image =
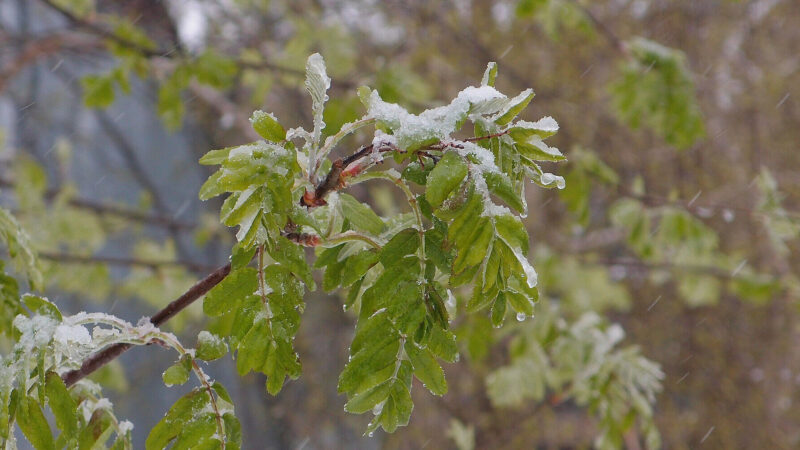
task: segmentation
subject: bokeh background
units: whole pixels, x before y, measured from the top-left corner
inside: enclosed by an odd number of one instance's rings
[[[564,191],[529,188],[527,220],[542,298],[569,321],[592,311],[625,329],[624,345],[637,345],[666,375],[653,413],[666,448],[796,448],[800,442],[800,355],[798,255],[800,208],[800,5],[794,0],[597,0],[454,0],[450,1],[294,0],[0,0],[0,199],[28,229],[45,264],[49,298],[66,312],[107,311],[133,322],[156,311],[228,257],[235,231],[218,225],[219,201],[199,202],[196,192],[210,172],[196,161],[208,150],[256,140],[247,118],[255,108],[273,112],[286,126],[310,125],[310,102],[302,86],[306,56],[320,51],[333,81],[325,118],[329,132],[364,113],[354,89],[365,84],[416,112],[448,101],[464,87],[477,84],[489,60],[499,62],[498,88],[511,95],[531,86],[537,94],[523,118],[555,117],[562,130],[550,140],[570,161],[547,168],[567,178]],[[545,448],[591,447],[598,425],[589,410],[552,392],[501,405],[487,394],[486,376],[509,362],[510,332],[492,329],[484,318],[455,323],[465,357],[445,367],[451,391],[441,399],[416,388],[411,423],[393,434],[362,435],[368,418],[344,413],[345,397],[336,393],[336,379],[346,360],[354,323],[337,294],[309,294],[297,345],[304,372],[275,398],[266,393],[261,375],[237,376],[230,357],[209,366],[209,372],[230,387],[243,428],[245,448]],[[135,422],[134,442],[143,443],[147,433],[184,389],[164,387],[160,375],[174,357],[165,350],[137,347],[100,373],[118,415]],[[387,216],[398,208],[393,192],[376,185],[351,191]],[[199,303],[171,322],[169,328],[190,342],[205,323]],[[644,442],[633,430],[623,445],[638,449]]]

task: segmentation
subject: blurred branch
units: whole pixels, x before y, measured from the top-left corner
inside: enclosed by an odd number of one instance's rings
[[[104,132],[114,144],[134,178],[142,188],[150,194],[156,210],[160,215],[166,215],[171,210],[163,198],[157,185],[152,181],[145,168],[136,157],[137,151],[116,124],[105,111],[94,109],[93,112],[98,123]],[[176,247],[181,258],[188,259],[190,253],[183,244],[178,233],[178,229],[170,224],[166,225],[172,239],[175,241]],[[77,97],[81,98],[80,87],[74,78],[65,79],[66,70],[56,74],[70,89]]]
[[[718,266],[694,264],[681,264],[663,261],[653,262],[642,261],[634,258],[620,258],[606,257],[594,258],[582,255],[577,258],[585,264],[591,264],[607,266],[625,266],[639,268],[647,270],[666,270],[680,272],[689,272],[702,273],[724,279],[742,279],[737,270],[731,271]]]
[[[643,202],[649,206],[674,206],[681,207],[703,219],[707,219],[715,211],[735,211],[754,216],[771,217],[772,214],[754,209],[741,206],[724,205],[713,203],[704,203],[695,205],[693,201],[675,200],[666,197],[650,194],[636,194],[623,188],[623,190],[626,196]],[[800,212],[787,210],[784,209],[783,213],[788,217],[800,218]]]
[[[600,20],[598,19],[596,15],[592,13],[590,9],[577,0],[567,0],[571,3],[583,13],[592,23],[595,27],[607,40],[613,49],[617,51],[625,57],[629,57],[630,53],[625,42],[620,39],[613,30]]]
[[[91,211],[99,215],[111,215],[149,225],[167,227],[190,231],[198,227],[198,225],[186,222],[179,221],[167,215],[146,213],[132,208],[80,198],[71,197],[66,201],[70,206]],[[59,189],[48,189],[44,194],[45,200],[50,201],[54,200],[61,192]],[[12,180],[6,179],[0,177],[0,187],[14,188],[15,184]]]
[[[215,268],[213,266],[195,263],[187,261],[176,261],[154,260],[108,256],[86,255],[79,255],[57,252],[40,251],[38,254],[41,258],[57,262],[83,264],[93,264],[98,263],[121,266],[140,266],[149,268],[155,270],[162,267],[183,267],[195,273],[205,273]]]
[[[156,58],[175,59],[176,56],[181,57],[187,56],[177,47],[171,50],[155,49],[145,47],[135,42],[128,40],[105,28],[94,21],[82,18],[75,15],[67,9],[56,4],[51,0],[39,0],[50,8],[57,12],[75,26],[99,37],[109,39],[129,49],[137,52],[147,58]],[[239,58],[231,58],[239,67],[256,70],[270,70],[303,77],[305,76],[305,71],[300,69],[291,68],[264,61],[256,62],[243,60]],[[348,82],[341,82],[336,83],[344,87],[351,88],[357,87],[356,83]]]
[[[146,57],[168,56],[169,52],[146,47],[117,35],[117,34],[104,28],[93,21],[76,16],[68,9],[61,6],[50,0],[39,0],[51,9],[57,12],[74,25],[90,33],[113,41],[128,48],[136,51]]]
[[[220,117],[227,115],[234,118],[234,122],[248,140],[260,140],[261,136],[256,133],[252,126],[246,113],[220,91],[211,87],[192,81],[189,86],[189,90],[195,95],[219,112]]]
[[[69,32],[48,34],[22,43],[22,47],[15,59],[8,63],[3,64],[3,68],[0,72],[0,92],[4,91],[12,79],[27,66],[36,62],[41,58],[50,56],[65,50],[81,50],[102,48],[96,41],[88,40]],[[0,31],[0,41],[4,45],[17,43],[18,37]]]
[[[151,317],[150,322],[157,327],[162,325],[209,291],[218,284],[230,273],[231,267],[230,263],[220,267],[199,281],[182,295]],[[85,360],[79,369],[73,370],[64,374],[62,378],[68,387],[102,367],[132,347],[131,344],[120,343],[108,347]]]

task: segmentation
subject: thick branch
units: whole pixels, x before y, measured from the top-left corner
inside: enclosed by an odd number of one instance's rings
[[[151,317],[150,321],[156,326],[160,326],[205,294],[224,279],[230,273],[231,267],[230,263],[219,268],[199,281],[182,295]],[[70,386],[102,367],[129,349],[133,345],[127,344],[115,344],[97,353],[84,361],[81,368],[65,373],[62,377],[66,385]]]

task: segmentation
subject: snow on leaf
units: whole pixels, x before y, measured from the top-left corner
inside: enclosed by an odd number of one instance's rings
[[[413,150],[427,144],[448,139],[450,135],[461,127],[468,114],[480,115],[485,114],[493,114],[504,108],[508,102],[508,98],[489,85],[479,87],[469,87],[461,91],[458,95],[450,104],[427,110],[418,115],[411,114],[399,105],[383,101],[377,91],[372,91],[369,98],[368,115],[376,119],[392,130],[399,147],[406,150]]]
[[[323,120],[323,110],[324,104],[327,99],[326,91],[330,88],[331,80],[327,75],[325,63],[322,57],[319,53],[314,53],[308,59],[306,65],[306,74],[305,87],[312,98],[312,110],[314,119],[313,142],[314,147],[318,146],[321,138],[322,129],[326,126]]]

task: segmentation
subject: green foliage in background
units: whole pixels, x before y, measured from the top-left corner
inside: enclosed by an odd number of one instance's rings
[[[15,422],[35,448],[102,446],[114,435],[114,447],[130,448],[130,423],[115,419],[95,383],[83,380],[69,390],[58,374],[77,367],[95,351],[120,343],[143,345],[156,341],[175,350],[180,358],[162,374],[166,386],[183,385],[194,372],[200,385],[178,400],[149,434],[146,448],[239,448],[240,426],[227,391],[207,377],[196,360],[212,361],[231,351],[241,376],[252,370],[266,374],[266,390],[277,395],[287,379],[301,375],[300,359],[293,346],[304,307],[305,292],[317,288],[303,246],[318,248],[314,268],[323,269],[323,289],[346,291],[345,304],[358,318],[348,360],[339,377],[339,391],[347,394],[346,411],[357,414],[373,412],[367,434],[381,427],[389,433],[408,423],[413,407],[411,392],[414,377],[434,395],[444,395],[448,389],[441,361],[456,362],[460,352],[451,325],[459,314],[485,311],[491,325],[499,328],[510,314],[519,323],[534,315],[538,276],[527,257],[529,238],[520,216],[529,214],[523,197],[527,180],[547,187],[564,187],[564,179],[543,171],[539,161],[564,161],[561,152],[543,141],[559,129],[550,116],[534,122],[514,119],[534,97],[531,89],[509,98],[493,87],[498,67],[489,63],[480,86],[464,88],[450,104],[415,115],[366,88],[358,89],[367,114],[326,136],[323,109],[330,84],[323,59],[316,53],[308,59],[305,86],[312,99],[313,130],[285,129],[273,115],[257,111],[250,121],[264,140],[206,153],[200,163],[221,166],[200,189],[201,200],[228,193],[220,212],[222,224],[238,227],[230,274],[204,297],[203,311],[216,320],[199,334],[196,349],[185,348],[176,337],[143,321],[137,327],[110,315],[99,313],[64,316],[46,299],[27,294],[21,297],[11,276],[4,292],[10,315],[4,330],[17,340],[13,352],[3,360],[2,388],[6,443],[13,443],[12,426]],[[579,320],[557,348],[560,359],[577,352],[576,358],[544,364],[541,352],[514,351],[512,366],[498,369],[487,378],[488,395],[499,405],[510,405],[529,397],[541,401],[545,384],[528,376],[542,377],[557,391],[570,382],[576,401],[597,411],[603,425],[598,442],[613,442],[631,424],[618,415],[624,410],[638,418],[645,433],[653,433],[651,405],[661,377],[658,367],[629,350],[610,351],[621,338],[621,329],[612,325],[605,336],[596,315]],[[389,181],[404,194],[410,212],[382,218],[371,207],[340,191],[371,179]],[[3,238],[33,288],[39,290],[42,278],[28,240],[11,215],[4,211]],[[328,156],[345,136],[373,127],[371,142],[349,156],[332,160]],[[60,432],[55,439],[42,411],[49,406]],[[451,136],[471,122],[475,137],[457,139]],[[587,380],[570,380],[590,367],[598,372]],[[131,283],[151,284],[134,273]],[[581,351],[594,356],[596,362],[580,356]],[[603,379],[618,378],[619,388]]]
[[[791,171],[760,169],[787,159],[758,140],[778,126],[758,119],[769,108],[793,116],[784,68],[763,72],[747,45],[737,53],[753,59],[753,68],[727,75],[733,80],[757,75],[777,87],[773,104],[722,114],[697,96],[695,82],[704,98],[742,97],[711,88],[733,57],[714,59],[703,76],[693,73],[705,45],[718,47],[718,35],[743,28],[756,43],[764,27],[714,18],[687,33],[709,38],[680,50],[673,23],[709,16],[708,9],[668,3],[603,4],[570,0],[529,0],[400,7],[392,3],[354,2],[365,20],[347,24],[328,3],[236,0],[228,11],[203,10],[209,25],[202,45],[189,48],[158,33],[162,24],[82,0],[53,1],[86,23],[67,22],[82,36],[98,39],[85,55],[65,43],[66,52],[94,58],[103,46],[113,58],[99,70],[80,71],[74,87],[88,108],[117,110],[121,94],[152,108],[168,130],[194,138],[198,129],[219,148],[258,134],[263,140],[208,152],[195,174],[212,175],[199,191],[206,210],[184,222],[179,213],[158,206],[157,192],[143,192],[137,207],[119,202],[88,205],[75,181],[69,141],[59,139],[43,161],[35,149],[11,149],[3,200],[15,217],[0,209],[0,235],[11,257],[0,268],[0,345],[4,349],[2,399],[7,420],[6,447],[12,447],[14,424],[36,448],[131,446],[131,424],[115,417],[100,388],[123,391],[128,383],[122,365],[112,364],[72,387],[58,385],[59,376],[93,353],[114,343],[163,344],[177,352],[176,361],[162,372],[164,384],[185,393],[151,432],[146,448],[245,447],[229,394],[200,370],[202,363],[230,356],[242,381],[238,395],[251,395],[262,383],[281,405],[317,396],[310,376],[300,395],[286,383],[321,366],[309,359],[308,337],[331,331],[350,338],[349,359],[336,368],[341,402],[274,415],[276,427],[291,423],[285,436],[311,436],[321,416],[336,421],[337,438],[348,439],[351,424],[334,413],[372,414],[364,431],[390,446],[423,436],[430,427],[451,426],[431,442],[451,439],[464,450],[480,445],[589,445],[617,449],[633,440],[652,449],[660,446],[656,418],[668,447],[708,430],[693,426],[715,418],[713,440],[740,417],[696,414],[717,408],[726,396],[736,397],[731,409],[758,415],[758,403],[777,394],[752,395],[706,381],[721,374],[717,365],[684,359],[686,353],[707,357],[727,331],[745,327],[772,343],[783,325],[744,323],[739,311],[760,318],[758,304],[779,308],[800,294],[800,282],[792,269],[800,228],[793,207]],[[232,273],[204,298],[157,330],[104,315],[61,315],[51,302],[29,291],[109,303],[84,306],[112,311],[117,301],[139,300],[152,310],[183,294],[208,269],[190,254],[216,255],[231,246]],[[323,291],[340,300],[345,313],[321,327],[304,303]],[[495,88],[497,67],[490,63],[480,84],[455,92],[490,60],[514,61]],[[720,365],[749,371],[769,358],[746,354]],[[666,392],[654,406],[665,373],[644,354],[662,361],[667,378],[692,371],[686,382],[664,382]],[[706,134],[703,116],[716,118],[707,128],[727,127],[724,134],[697,145]],[[201,327],[193,350],[164,330],[194,334]],[[563,131],[551,117],[531,117],[541,106],[565,123]],[[748,95],[769,98],[753,83],[743,85]],[[413,431],[384,434],[408,424],[415,404]],[[384,43],[398,23],[402,29],[399,41]],[[563,154],[551,144],[560,138],[572,144]],[[453,101],[435,108],[437,98],[450,94]],[[723,345],[738,352],[742,343],[734,339]],[[110,257],[122,244],[127,255]],[[556,191],[525,189],[530,183]]]
[[[682,149],[690,146],[704,134],[704,126],[701,112],[694,93],[694,84],[683,53],[679,51],[643,38],[635,38],[625,44],[630,56],[621,69],[621,76],[612,85],[615,106],[621,118],[635,129],[644,125],[654,130],[668,143]]]

